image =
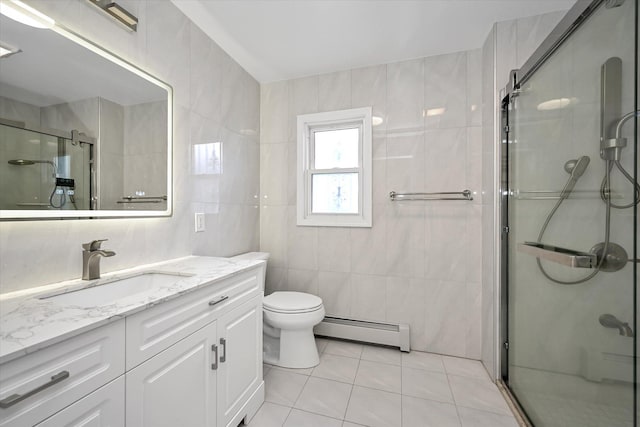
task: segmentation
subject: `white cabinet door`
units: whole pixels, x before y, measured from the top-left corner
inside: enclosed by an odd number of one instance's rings
[[[124,375],[102,387],[59,412],[36,426],[37,427],[124,427],[125,395],[125,380]]]
[[[217,365],[216,350],[216,322],[212,322],[128,372],[126,376],[126,425],[133,427],[211,427],[216,425],[216,371]]]
[[[247,414],[242,413],[237,416],[252,395],[260,386],[262,382],[262,295],[257,295],[237,308],[223,315],[217,320],[220,352],[219,358],[220,366],[218,373],[218,426],[227,427],[231,421],[238,422]]]

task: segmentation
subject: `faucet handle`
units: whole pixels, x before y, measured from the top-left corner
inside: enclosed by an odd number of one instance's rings
[[[109,239],[97,239],[99,240],[94,240],[88,243],[86,243],[82,244],[83,249],[86,251],[92,251],[99,250],[101,246],[101,243],[108,240]]]

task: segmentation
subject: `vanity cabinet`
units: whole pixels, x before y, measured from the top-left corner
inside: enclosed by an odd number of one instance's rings
[[[0,426],[33,426],[111,381],[124,373],[124,320],[120,320],[0,365]]]
[[[125,425],[125,384],[124,375],[95,391],[42,422],[36,425],[36,427],[58,427],[62,426],[71,427],[102,426],[100,427],[117,427]]]
[[[260,386],[262,381],[261,340],[262,313],[261,308],[261,296],[254,296],[249,300],[126,373],[126,425],[131,426],[149,427],[200,426],[206,427],[236,425],[247,414],[241,410]]]
[[[257,295],[235,309],[225,314],[218,319],[219,353],[217,399],[218,427],[236,426],[247,412],[240,411],[260,386],[262,382],[262,295]]]
[[[161,427],[192,426],[212,427],[216,425],[216,369],[217,360],[215,352],[217,337],[216,322],[214,321],[138,366],[126,374],[126,425],[140,427]]]
[[[244,417],[251,418],[264,400],[264,383],[262,379],[262,305],[264,266],[260,266],[153,306],[115,321],[0,365],[0,427],[28,426],[49,427],[86,425],[144,427],[235,427]]]

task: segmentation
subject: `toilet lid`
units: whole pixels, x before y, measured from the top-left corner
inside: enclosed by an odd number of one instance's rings
[[[263,298],[263,305],[265,309],[273,311],[284,312],[290,312],[311,311],[322,306],[322,299],[316,296],[310,294],[298,292],[275,292]]]

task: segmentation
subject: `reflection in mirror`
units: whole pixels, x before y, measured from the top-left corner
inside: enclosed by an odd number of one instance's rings
[[[0,45],[10,53],[0,56],[0,218],[19,219],[67,217],[94,217],[155,216],[171,214],[171,88],[164,83],[57,25],[49,29],[31,27],[0,14]]]

